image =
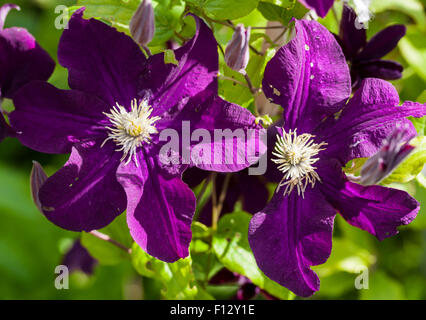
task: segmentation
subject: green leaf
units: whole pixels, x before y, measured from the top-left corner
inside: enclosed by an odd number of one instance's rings
[[[255,259],[248,242],[248,227],[251,216],[247,213],[243,212],[238,212],[229,214],[220,219],[217,232],[214,236],[213,241],[213,249],[219,260],[227,268],[232,271],[247,277],[256,285],[265,290],[274,296],[283,299],[287,299],[289,295],[289,291],[264,275],[257,265]]]
[[[408,26],[406,35],[399,41],[398,46],[402,55],[407,62],[422,79],[426,82],[426,44],[424,40],[426,36],[426,30],[421,30],[415,26]]]
[[[308,11],[305,7],[298,2],[292,1],[288,1],[280,5],[275,4],[263,1],[260,1],[257,8],[267,20],[273,21],[277,21],[281,22],[284,26],[288,25],[292,18],[301,19]]]
[[[129,258],[129,254],[122,249],[107,241],[98,238],[89,233],[82,232],[81,241],[91,255],[97,259],[101,264],[108,265],[115,265]],[[126,221],[126,216],[123,214],[114,220],[114,222],[98,231],[109,236],[116,241],[126,247],[130,247],[133,241],[130,236]]]
[[[397,0],[385,0],[387,1],[379,0],[373,0],[370,5],[370,10],[376,14],[387,10],[391,10],[400,11],[411,17],[420,25],[426,25],[426,16],[421,2],[417,0],[403,0],[405,1]]]
[[[92,17],[104,20],[120,31],[130,34],[129,31],[129,23],[141,0],[78,0],[77,5],[86,7],[84,14],[85,17]],[[152,3],[154,8],[155,18],[155,35],[149,46],[161,44],[169,40],[174,34],[174,32],[180,30],[180,18],[184,11],[185,7],[184,2],[173,0],[153,0]],[[71,8],[75,10],[76,6]]]
[[[361,290],[361,299],[366,300],[401,300],[405,299],[404,292],[403,288],[400,283],[393,279],[388,276],[385,272],[376,270],[378,271],[369,274],[369,285],[367,290]]]
[[[192,261],[191,257],[179,260],[173,263],[166,263],[155,258],[146,253],[135,243],[133,244],[131,257],[133,265],[137,272],[143,276],[158,280],[161,282],[163,287],[161,292],[164,298],[176,300],[183,299],[207,299],[211,298],[208,293],[197,286],[192,268]]]
[[[367,268],[372,264],[376,262],[376,257],[365,249],[360,247],[349,240],[345,239],[335,238],[333,240],[333,249],[330,257],[325,264],[318,266],[314,266],[313,268],[321,277],[329,276],[337,272],[357,273],[361,270]]]
[[[413,140],[411,144],[416,147],[404,161],[394,170],[390,176],[385,179],[382,183],[384,184],[388,184],[396,182],[400,182],[405,183],[410,181],[416,178],[421,172],[426,161],[426,137],[418,137]]]
[[[173,64],[178,65],[179,63],[176,58],[173,50],[167,49],[164,53],[164,63],[167,64]]]
[[[259,0],[231,0],[233,1],[225,0],[188,0],[188,2],[194,5],[199,9],[203,11],[208,17],[219,20],[235,19],[246,16],[253,10],[257,7]]]
[[[414,125],[419,136],[425,136],[426,134],[426,117],[419,118],[409,117],[409,119],[413,124]],[[416,99],[417,102],[422,103],[426,103],[426,90],[424,90],[420,96]]]

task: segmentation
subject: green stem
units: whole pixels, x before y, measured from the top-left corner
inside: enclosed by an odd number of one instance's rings
[[[130,254],[131,254],[132,250],[121,244],[107,235],[100,232],[96,230],[94,230],[90,232],[89,233],[97,238],[110,243],[124,251]]]

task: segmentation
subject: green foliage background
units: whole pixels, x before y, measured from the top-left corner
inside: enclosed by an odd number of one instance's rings
[[[258,286],[281,299],[295,298],[292,294],[264,276],[256,266],[246,240],[249,215],[239,210],[221,219],[210,248],[207,240],[212,237],[211,230],[196,222],[193,227],[194,240],[191,246],[191,257],[173,264],[168,264],[152,259],[135,245],[131,255],[125,254],[108,243],[103,243],[88,234],[82,234],[82,242],[100,262],[91,278],[79,272],[71,274],[70,290],[56,290],[54,286],[54,270],[73,241],[79,234],[65,231],[51,224],[37,210],[31,199],[29,187],[29,176],[33,160],[39,161],[50,175],[60,168],[67,159],[67,155],[44,155],[25,148],[15,139],[6,139],[0,146],[0,299],[192,299],[231,298],[237,290],[237,285],[216,286],[206,285],[206,281],[223,266],[248,277]],[[365,232],[353,228],[338,217],[336,221],[332,255],[326,264],[314,268],[321,278],[321,290],[310,299],[426,299],[426,204],[414,222],[400,229],[399,235],[381,242]],[[405,65],[404,78],[394,82],[402,99],[426,103],[426,27],[425,0],[373,0],[372,9],[376,13],[368,29],[369,37],[388,25],[399,23],[407,24],[407,35],[388,57]],[[86,15],[101,18],[121,30],[128,32],[127,24],[139,0],[91,0],[86,1],[60,0],[22,0],[13,2],[21,6],[21,12],[11,11],[5,27],[15,25],[27,28],[56,60],[57,47],[61,32],[54,27],[56,5],[76,6],[86,4]],[[189,0],[185,3],[197,14],[216,20],[232,19],[234,23],[243,22],[247,26],[266,26],[267,18],[287,24],[289,19],[286,9],[293,1],[255,0]],[[157,32],[150,48],[154,53],[165,49],[165,41],[173,38],[177,42],[192,35],[194,27],[190,17],[184,18],[185,2],[178,0],[154,0]],[[408,191],[424,204],[426,199],[425,176],[416,177],[425,160],[424,138],[418,140],[419,150],[388,183]],[[254,99],[246,87],[228,81],[220,80],[220,94],[229,100],[251,108]],[[252,54],[248,70],[255,86],[259,86],[265,64],[274,52],[270,49],[262,56]],[[123,215],[104,231],[132,247]],[[365,267],[369,268],[369,290],[356,290],[353,285],[358,272]],[[50,82],[60,88],[67,88],[67,71],[58,64]],[[232,35],[232,30],[215,22],[214,29],[218,41],[223,48]],[[261,30],[252,33],[252,45],[260,51],[264,37]],[[337,23],[331,11],[326,18],[319,21],[337,33]],[[243,78],[225,66],[221,60],[221,74],[244,82]],[[424,120],[416,123],[420,136],[425,134]],[[13,110],[12,101],[5,101],[4,107]]]

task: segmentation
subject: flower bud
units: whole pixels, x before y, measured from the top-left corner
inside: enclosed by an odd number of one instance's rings
[[[408,144],[408,142],[404,141],[407,134],[407,129],[399,127],[397,127],[384,142],[380,150],[373,156],[366,161],[361,170],[359,183],[363,185],[373,185],[380,182],[392,173],[403,160],[410,154],[414,147]]]
[[[154,11],[152,5],[151,0],[143,0],[140,4],[137,10],[134,14],[130,22],[129,28],[132,36],[135,41],[142,46],[146,46],[152,39],[154,35],[155,29],[155,20]]]
[[[47,179],[48,178],[42,167],[38,162],[34,161],[33,162],[33,167],[31,172],[30,181],[31,192],[32,194],[33,200],[37,207],[41,212],[43,212],[41,204],[39,198],[38,194],[41,187]]]
[[[238,24],[235,29],[234,33],[225,51],[225,61],[230,68],[234,70],[239,72],[244,73],[249,60],[249,48],[250,30],[249,26],[246,30],[242,24]]]

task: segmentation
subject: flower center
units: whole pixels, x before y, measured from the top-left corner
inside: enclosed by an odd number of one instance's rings
[[[327,144],[323,142],[319,144],[314,143],[314,136],[306,133],[301,135],[297,135],[296,130],[286,133],[283,128],[283,136],[277,134],[277,142],[276,142],[273,154],[276,158],[271,160],[278,165],[278,168],[284,175],[278,186],[277,193],[280,189],[280,188],[285,186],[284,195],[289,195],[295,187],[297,187],[298,195],[302,195],[304,198],[304,192],[309,182],[313,188],[316,181],[322,181],[312,165],[320,159],[313,157],[323,150],[321,147]]]
[[[112,126],[106,128],[108,131],[108,138],[103,142],[102,146],[109,140],[113,140],[119,148],[115,151],[122,151],[123,153],[122,161],[127,158],[126,165],[131,161],[132,156],[137,167],[138,165],[136,154],[137,149],[144,143],[150,144],[151,140],[151,135],[158,133],[154,123],[161,118],[157,116],[153,117],[150,116],[153,110],[148,104],[146,100],[142,100],[139,105],[136,98],[131,103],[131,111],[128,111],[122,106],[117,103],[110,111],[110,113],[104,113],[109,119]]]

